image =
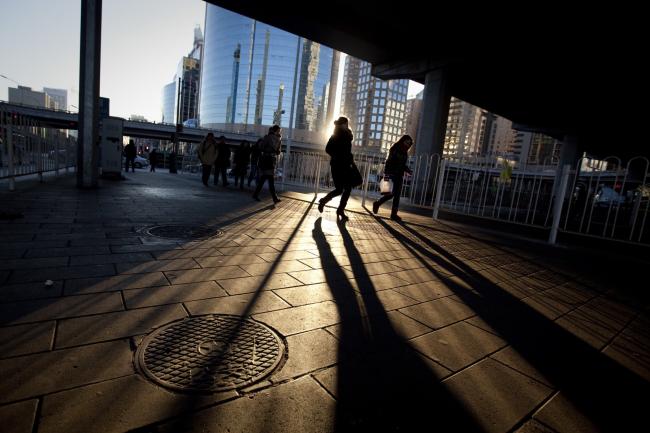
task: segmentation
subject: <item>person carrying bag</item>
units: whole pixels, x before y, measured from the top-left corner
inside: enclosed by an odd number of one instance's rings
[[[373,213],[377,214],[380,206],[385,202],[392,199],[393,200],[391,214],[391,219],[399,222],[402,219],[397,215],[399,205],[404,173],[412,173],[411,169],[407,166],[408,156],[408,151],[414,142],[409,135],[403,135],[396,143],[391,146],[388,157],[385,163],[384,178],[388,177],[392,182],[392,190],[387,193],[383,192],[388,189],[386,183],[380,183],[380,190],[383,195],[381,198],[373,203]]]

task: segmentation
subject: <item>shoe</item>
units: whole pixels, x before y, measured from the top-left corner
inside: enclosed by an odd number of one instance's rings
[[[379,202],[375,201],[376,202],[373,202],[372,208],[373,214],[377,214],[380,206]]]
[[[402,222],[402,218],[396,214],[392,214],[390,217],[391,220],[398,222]]]
[[[318,210],[321,214],[324,210],[325,202],[324,202],[321,200],[320,199],[318,206]]]
[[[345,221],[349,220],[349,219],[345,214],[343,210],[337,210],[337,216],[339,216],[341,217],[341,221]]]
[[[259,197],[257,195],[253,195],[252,198],[257,201],[261,201]]]
[[[281,199],[280,199],[276,197],[277,198],[273,198],[274,203],[278,203],[281,202]]]

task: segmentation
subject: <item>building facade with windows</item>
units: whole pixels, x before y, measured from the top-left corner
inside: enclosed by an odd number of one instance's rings
[[[164,86],[162,90],[161,119],[162,123],[177,123],[181,124],[187,120],[192,119],[197,119],[198,115],[201,62],[204,40],[201,30],[197,27],[194,31],[194,40],[193,47],[189,54],[181,58],[172,82]]]
[[[272,124],[278,124],[285,129],[283,135],[288,135],[287,128],[293,127],[293,138],[314,142],[322,142],[331,131],[329,127],[333,114],[339,53],[332,49],[214,5],[208,4],[206,8],[205,31],[205,42],[200,92],[200,126],[264,135]]]
[[[384,153],[406,132],[406,100],[408,89],[408,79],[384,81],[371,76],[371,64],[347,55],[345,65],[341,105],[341,113],[349,119],[354,138],[353,143],[354,149],[374,153]]]

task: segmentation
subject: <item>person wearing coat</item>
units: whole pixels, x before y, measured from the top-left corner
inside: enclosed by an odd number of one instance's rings
[[[391,219],[397,221],[402,221],[398,215],[398,211],[404,173],[412,173],[411,169],[407,166],[408,154],[408,149],[412,146],[413,142],[412,138],[408,135],[404,135],[395,143],[390,148],[388,157],[385,163],[384,175],[393,180],[393,187],[391,193],[383,195],[381,198],[373,203],[373,213],[377,214],[380,206],[385,202],[392,199],[393,200],[391,214]]]
[[[261,137],[251,148],[250,155],[250,168],[251,166],[250,173],[248,179],[248,187],[250,187],[253,179],[255,179],[257,185],[259,181],[258,168],[258,163],[259,157],[261,153],[261,144],[263,140]]]
[[[348,219],[344,212],[348,200],[351,193],[352,186],[350,177],[353,163],[353,157],[351,151],[353,135],[348,126],[348,119],[342,116],[334,122],[335,129],[326,146],[326,151],[331,157],[330,165],[333,179],[335,185],[335,189],[319,200],[318,210],[322,213],[325,205],[328,202],[334,197],[341,195],[340,203],[336,212],[339,217],[344,221]]]
[[[150,153],[149,155],[150,171],[151,172],[155,172],[155,168],[157,163],[157,152],[155,148],[153,148]]]
[[[202,181],[205,186],[208,186],[209,177],[215,163],[218,154],[217,147],[217,143],[213,133],[211,131],[201,143],[198,150],[198,157],[202,164]],[[217,173],[215,170],[214,177],[214,184],[217,185]]]
[[[216,187],[217,183],[218,173],[221,173],[222,180],[224,188],[229,185],[227,178],[227,170],[230,166],[230,162],[231,154],[230,148],[225,141],[225,136],[221,135],[217,144],[217,156],[215,164],[215,169],[217,173],[215,173],[215,180],[214,184]]]
[[[135,159],[137,155],[137,150],[135,145],[134,140],[131,139],[124,149],[124,153],[126,161],[125,170],[127,173],[129,168],[130,163],[133,172],[135,172]]]
[[[259,194],[265,181],[268,180],[269,184],[269,190],[273,199],[274,203],[281,202],[277,196],[274,185],[274,181],[276,162],[276,156],[280,153],[281,145],[281,130],[280,126],[276,124],[269,128],[269,132],[262,140],[260,144],[260,154],[258,162],[258,168],[261,174],[260,179],[257,183],[253,198],[260,202]]]
[[[233,160],[234,158],[234,165],[235,187],[237,186],[238,182],[240,182],[240,189],[244,189],[244,180],[246,176],[247,171],[250,158],[250,152],[251,152],[248,140],[243,140],[238,148],[235,150]]]

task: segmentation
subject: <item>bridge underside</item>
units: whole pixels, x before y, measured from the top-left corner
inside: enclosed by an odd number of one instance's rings
[[[276,1],[271,9],[265,3],[227,0],[207,0],[212,3],[305,37],[370,62],[373,66],[373,74],[383,79],[406,78],[423,83],[426,71],[444,68],[448,73],[449,89],[452,95],[512,120],[524,129],[537,130],[559,138],[568,135],[574,136],[581,148],[599,157],[614,153],[626,156],[650,153],[647,146],[641,142],[637,126],[643,123],[642,111],[635,108],[644,99],[647,86],[643,80],[639,54],[642,39],[635,14],[631,11],[602,10],[574,11],[548,4],[542,9],[523,11],[519,8],[486,3],[482,5],[435,3],[432,13],[425,12],[422,2],[402,1],[397,5],[383,6],[367,1],[345,2],[338,0],[329,2],[315,12],[294,1]]]

